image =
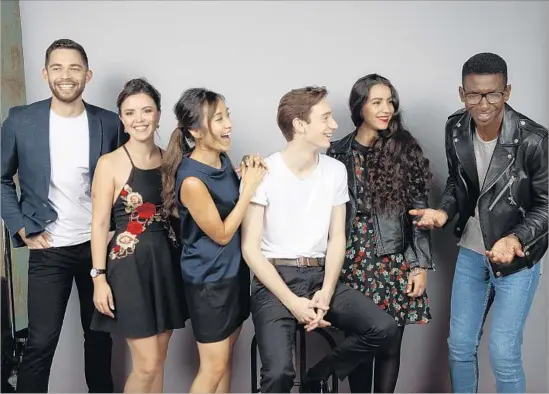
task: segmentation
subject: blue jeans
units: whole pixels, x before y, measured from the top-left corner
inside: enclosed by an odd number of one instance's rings
[[[487,257],[463,247],[459,251],[453,282],[451,302],[450,334],[448,340],[451,381],[454,393],[476,393],[478,388],[478,367],[477,352],[486,316],[491,306],[493,310],[489,342],[490,363],[495,376],[497,393],[526,393],[526,385],[521,352],[524,326],[539,282],[540,270],[539,263],[529,269],[525,269],[504,277],[495,277]]]

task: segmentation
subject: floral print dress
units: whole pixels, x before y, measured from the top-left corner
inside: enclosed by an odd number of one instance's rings
[[[371,154],[371,149],[353,141],[352,151],[357,182],[357,197],[358,213],[353,222],[347,245],[344,265],[342,269],[341,278],[345,284],[360,291],[370,298],[381,308],[394,317],[399,326],[413,323],[426,324],[431,318],[428,298],[425,292],[421,297],[411,298],[405,294],[405,289],[408,282],[408,276],[411,266],[401,253],[377,256],[375,247],[376,243],[376,235],[374,230],[371,203],[368,197],[368,190],[366,162],[366,155]]]
[[[113,294],[114,302],[114,319],[95,311],[91,329],[110,332],[126,338],[141,338],[156,335],[166,331],[184,327],[188,317],[179,262],[181,252],[171,220],[162,209],[161,189],[162,185],[160,168],[144,170],[135,167],[132,161],[132,169],[126,183],[120,192],[112,208],[116,226],[116,231],[109,244],[107,254],[107,281]]]

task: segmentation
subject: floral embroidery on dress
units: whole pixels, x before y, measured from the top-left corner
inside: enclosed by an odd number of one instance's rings
[[[115,239],[115,245],[108,256],[112,259],[120,259],[134,253],[136,246],[139,242],[138,238],[152,222],[162,222],[167,230],[169,239],[177,246],[177,241],[175,232],[171,226],[167,217],[161,208],[149,202],[143,202],[143,198],[138,192],[134,192],[127,183],[120,192],[120,198],[124,203],[126,212],[130,214],[128,223],[125,231],[117,235]]]

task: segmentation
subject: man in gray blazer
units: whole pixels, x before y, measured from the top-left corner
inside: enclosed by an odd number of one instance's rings
[[[53,42],[47,50],[43,75],[52,92],[52,98],[27,105],[11,108],[1,130],[1,214],[16,247],[28,246],[30,250],[28,280],[28,305],[29,339],[20,365],[17,392],[47,392],[51,366],[61,329],[68,300],[74,279],[79,293],[82,326],[84,331],[85,374],[89,392],[113,392],[113,386],[110,368],[112,341],[109,334],[89,330],[94,309],[90,239],[91,235],[91,183],[97,161],[101,155],[113,151],[127,140],[127,136],[116,113],[85,103],[81,96],[92,76],[87,56],[82,46],[72,40],[63,39]],[[16,192],[14,177],[17,172],[20,186],[20,198]]]

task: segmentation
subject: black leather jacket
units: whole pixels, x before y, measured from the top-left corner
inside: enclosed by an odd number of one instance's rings
[[[539,261],[547,249],[548,245],[548,130],[506,105],[500,134],[486,177],[484,187],[480,190],[473,147],[472,132],[474,125],[470,114],[463,109],[456,112],[449,117],[446,124],[446,151],[449,175],[439,208],[448,214],[448,224],[457,213],[459,215],[454,232],[457,237],[461,236],[469,217],[473,215],[478,200],[479,208],[479,219],[486,249],[490,249],[499,239],[510,234],[515,234],[521,242],[526,256],[522,258],[516,257],[511,264],[491,264],[496,276],[505,276],[531,266]]]
[[[412,267],[419,266],[425,268],[434,268],[431,252],[430,230],[421,230],[412,225],[412,219],[407,213],[397,216],[388,216],[375,211],[373,216],[375,233],[377,237],[376,250],[377,255],[381,256],[394,253],[403,253],[405,257]],[[344,163],[347,169],[350,201],[346,205],[346,236],[349,237],[352,223],[357,214],[357,187],[352,150],[352,142],[356,135],[356,131],[332,143],[326,154]],[[410,208],[428,208],[427,198],[417,198]]]

